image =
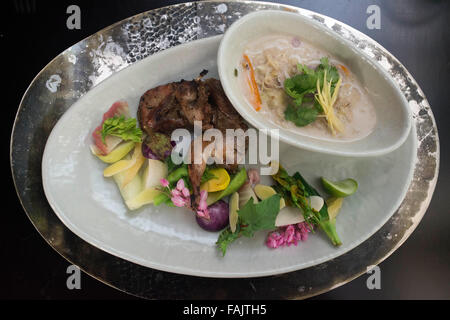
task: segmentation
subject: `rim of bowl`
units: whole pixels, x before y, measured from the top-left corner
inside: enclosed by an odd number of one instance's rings
[[[388,83],[394,90],[396,96],[402,101],[401,107],[407,114],[403,117],[405,126],[397,140],[392,144],[387,147],[378,148],[361,152],[355,151],[333,150],[323,146],[315,147],[309,144],[305,144],[298,140],[294,140],[284,135],[285,128],[276,125],[279,130],[279,139],[288,144],[305,150],[333,155],[353,157],[368,157],[385,155],[399,148],[406,140],[411,132],[412,124],[412,113],[407,100],[401,91],[398,85],[389,73],[377,63],[372,61],[372,57],[359,49],[353,44],[338,34],[333,33],[333,36],[355,50],[357,54],[365,57],[367,62],[376,69],[376,71],[382,74]],[[310,18],[297,13],[287,12],[276,10],[260,10],[262,11],[253,12],[246,15],[233,23],[224,34],[219,47],[217,59],[219,77],[223,88],[228,98],[238,112],[243,118],[259,130],[266,127],[264,123],[245,113],[244,109],[237,100],[233,91],[230,87],[226,73],[224,63],[224,57],[227,46],[230,41],[239,28],[250,20],[273,15],[294,17],[299,20],[319,28],[321,31],[329,33],[331,30]],[[315,140],[319,143],[324,140],[318,139],[313,137],[309,137]],[[309,136],[298,133],[299,138],[302,136],[307,137]],[[354,141],[342,142],[346,144],[350,144]]]

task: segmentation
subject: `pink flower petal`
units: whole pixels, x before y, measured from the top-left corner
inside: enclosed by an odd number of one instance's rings
[[[168,187],[169,185],[169,181],[166,179],[160,179],[160,184],[164,187]]]
[[[206,201],[200,201],[198,208],[198,209],[203,211],[207,209],[207,205]]]
[[[204,218],[209,220],[210,218],[209,211],[207,210],[198,210],[197,213],[197,215]]]
[[[197,213],[198,216],[201,217],[205,217],[205,215],[203,211],[202,210],[198,210]]]
[[[184,181],[185,180],[182,179],[178,180],[176,188],[177,190],[182,191],[185,187]]]
[[[183,188],[181,192],[183,196],[187,198],[191,196],[190,195],[189,189],[185,188]]]
[[[185,199],[184,199],[180,197],[172,197],[171,199],[174,205],[178,207],[183,207],[187,204],[186,203]]]
[[[176,189],[172,189],[174,190],[171,190],[171,195],[174,197],[182,197],[182,195],[180,191]]]

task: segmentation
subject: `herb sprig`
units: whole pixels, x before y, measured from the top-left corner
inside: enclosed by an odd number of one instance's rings
[[[311,185],[310,186],[298,171],[292,176],[290,176],[285,169],[280,166],[278,172],[271,177],[277,182],[277,186],[276,190],[280,190],[288,203],[302,210],[305,221],[311,226],[318,226],[324,231],[334,245],[338,246],[342,244],[341,240],[337,234],[335,226],[335,220],[330,218],[328,211],[328,207],[325,202],[320,211],[317,211],[310,206],[308,199],[311,196],[321,196]]]
[[[306,65],[298,64],[297,68],[300,73],[292,77],[285,80],[284,85],[285,91],[293,100],[293,104],[289,104],[285,111],[285,119],[292,122],[297,126],[302,127],[314,122],[319,114],[323,112],[323,108],[319,102],[315,97],[318,92],[318,87],[322,88],[325,82],[330,85],[331,94],[333,94],[335,88],[340,78],[339,73],[336,67],[330,64],[327,57],[323,57],[315,70],[308,67]]]
[[[102,141],[105,143],[105,139],[107,135],[110,135],[119,137],[126,141],[141,142],[143,133],[141,129],[137,127],[136,118],[131,118],[127,119],[123,116],[115,116],[111,118],[106,119],[103,124],[101,132]]]

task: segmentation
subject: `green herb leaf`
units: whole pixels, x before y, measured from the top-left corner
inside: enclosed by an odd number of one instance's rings
[[[284,115],[286,120],[294,122],[295,126],[301,127],[305,126],[315,121],[319,113],[319,112],[316,108],[306,107],[297,107],[290,105],[286,108]]]
[[[281,196],[278,194],[276,194],[262,201],[255,204],[251,198],[238,212],[239,217],[242,219],[241,233],[245,236],[249,237],[253,236],[254,232],[262,230],[272,230],[276,228],[275,223],[276,218],[280,210],[280,202]]]
[[[229,227],[221,232],[216,243],[216,244],[224,257],[229,245],[241,236],[253,237],[255,231],[266,230],[273,230],[276,228],[275,223],[276,218],[280,210],[280,203],[281,195],[276,194],[256,204],[255,204],[251,198],[238,212],[239,217],[234,234]]]
[[[284,83],[285,92],[291,97],[293,98],[296,105],[299,106],[302,104],[304,96],[309,93],[313,93],[316,91],[316,87],[317,79],[315,75],[300,74],[290,78],[286,79]]]
[[[229,227],[221,232],[216,243],[216,244],[224,257],[227,249],[230,244],[240,237],[240,224],[238,220],[234,234]]]
[[[136,126],[136,119],[132,118],[127,119],[123,116],[117,116],[110,118],[106,119],[103,124],[101,132],[102,140],[105,144],[105,138],[107,135],[111,135],[119,137],[126,141],[141,142],[142,138],[142,130]]]
[[[314,70],[305,65],[299,64],[296,66],[300,73],[292,77],[285,80],[284,85],[285,92],[293,99],[294,105],[288,105],[285,111],[285,119],[293,122],[296,126],[303,127],[313,122],[317,119],[317,115],[324,111],[320,105],[313,97],[317,92],[317,80],[319,80],[320,86],[323,86],[325,70],[327,73],[327,82],[332,82],[331,93],[334,92],[335,85],[339,79],[339,73],[336,67],[329,64],[328,57],[324,57],[320,60],[321,64]]]
[[[323,86],[324,73],[327,72],[327,82],[331,81],[332,85],[332,90],[333,92],[334,86],[338,81],[340,76],[338,71],[336,67],[329,64],[329,61],[327,57],[324,57],[320,59],[321,63],[315,70],[316,74],[320,81],[320,86]]]
[[[169,174],[175,170],[178,166],[178,165],[173,162],[171,157],[170,156],[165,159],[165,162],[168,167],[168,172]]]

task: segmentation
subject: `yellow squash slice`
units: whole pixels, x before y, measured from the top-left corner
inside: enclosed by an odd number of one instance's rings
[[[230,177],[227,171],[223,168],[215,168],[210,170],[210,173],[216,177],[212,179],[207,181],[201,185],[200,189],[202,190],[206,190],[208,192],[212,192],[221,191],[225,189],[226,189],[230,182]]]

